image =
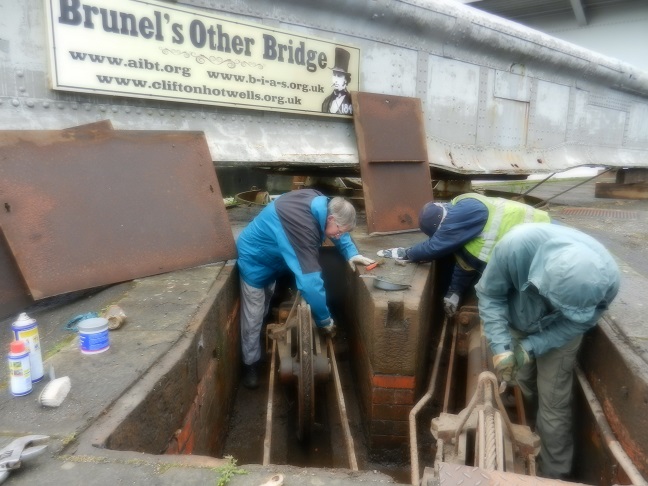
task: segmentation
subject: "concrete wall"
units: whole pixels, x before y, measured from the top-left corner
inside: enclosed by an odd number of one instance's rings
[[[181,357],[177,357],[172,368],[159,377],[154,373],[144,378],[146,393],[137,406],[119,423],[106,440],[105,447],[116,450],[125,450],[159,454],[162,445],[167,444],[163,451],[167,454],[187,454],[220,456],[227,428],[227,422],[238,382],[240,363],[239,304],[238,291],[239,281],[237,268],[230,265],[224,267],[209,293],[209,298],[196,310],[194,318],[188,324],[186,334],[191,336],[192,342]]]

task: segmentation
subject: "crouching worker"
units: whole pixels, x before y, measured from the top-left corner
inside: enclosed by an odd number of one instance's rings
[[[619,289],[619,269],[608,251],[595,239],[572,228],[549,224],[524,224],[512,229],[497,245],[476,287],[480,316],[493,356],[493,361],[499,380],[508,382],[517,381],[527,402],[536,411],[536,430],[542,442],[538,469],[543,476],[556,479],[566,479],[571,472],[574,446],[572,432],[572,398],[573,368],[584,333],[596,325],[602,313],[614,299]]]
[[[343,256],[354,269],[356,263],[367,265],[374,261],[360,255],[349,234],[356,224],[355,208],[345,199],[337,197],[331,199],[312,189],[303,189],[284,194],[264,208],[242,232],[237,241],[241,302],[241,334],[242,352],[245,371],[243,385],[255,389],[258,385],[258,365],[261,355],[260,335],[264,318],[268,311],[276,279],[281,275],[289,271],[294,274],[297,288],[310,306],[315,323],[321,332],[332,336],[335,332],[335,326],[326,302],[326,295],[319,262],[319,250],[326,237],[330,238]]]
[[[409,248],[395,248],[379,251],[377,255],[415,262],[435,260],[453,254],[456,262],[453,268],[450,284],[444,298],[444,310],[448,316],[454,316],[461,298],[476,282],[489,259],[494,246],[509,230],[521,223],[531,223],[550,222],[549,214],[525,204],[501,198],[488,197],[474,193],[468,193],[455,198],[449,203],[427,203],[419,212],[419,228],[430,238]]]

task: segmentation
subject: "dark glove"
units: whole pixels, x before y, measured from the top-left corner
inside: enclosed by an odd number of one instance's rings
[[[406,249],[401,247],[393,248],[381,250],[380,249],[377,253],[378,256],[388,258],[392,258],[398,260],[407,260]]]
[[[510,383],[514,381],[515,376],[517,372],[517,367],[515,355],[512,351],[507,351],[493,356],[493,363],[498,380],[497,381]]]
[[[318,330],[322,336],[326,337],[335,338],[337,328],[332,318],[329,318],[328,321],[324,321],[324,325],[318,326]]]
[[[453,317],[456,312],[458,307],[459,299],[459,294],[453,293],[448,296],[444,297],[443,303],[445,312],[448,317]]]
[[[519,342],[514,348],[513,352],[515,357],[516,365],[517,369],[518,369],[527,364],[532,362],[535,358],[534,354],[532,350],[528,350]]]

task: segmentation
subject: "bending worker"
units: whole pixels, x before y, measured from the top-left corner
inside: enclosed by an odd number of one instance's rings
[[[379,256],[388,257],[415,262],[435,260],[454,253],[456,261],[448,290],[444,298],[444,309],[447,315],[452,316],[456,311],[461,297],[475,282],[481,274],[489,259],[494,246],[510,229],[521,223],[540,222],[551,222],[548,213],[533,208],[525,204],[501,198],[487,197],[473,192],[456,197],[449,203],[427,203],[419,212],[419,228],[430,238],[409,248],[395,248],[378,251]]]
[[[526,400],[536,411],[536,430],[542,441],[538,467],[544,477],[563,479],[571,473],[573,455],[572,418],[571,402],[572,398],[573,369],[584,332],[593,327],[615,297],[619,288],[619,269],[607,250],[595,239],[572,228],[550,224],[525,224],[512,229],[496,246],[481,278],[476,286],[480,316],[493,356],[493,361],[499,380],[507,382],[517,381]]]
[[[241,336],[243,360],[245,369],[243,384],[249,388],[256,388],[258,384],[258,364],[261,354],[260,335],[264,318],[268,310],[276,279],[281,275],[289,271],[294,274],[297,287],[310,306],[317,327],[326,334],[335,335],[335,325],[328,308],[319,259],[319,249],[327,236],[354,269],[356,263],[367,265],[374,261],[361,255],[348,234],[356,225],[355,208],[345,199],[338,197],[331,199],[312,189],[303,189],[284,194],[264,208],[242,232],[237,241],[241,299]]]

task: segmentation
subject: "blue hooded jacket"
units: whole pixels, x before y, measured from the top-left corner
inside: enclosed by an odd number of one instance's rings
[[[297,287],[310,306],[317,325],[322,325],[331,317],[326,302],[326,295],[319,262],[319,250],[326,237],[325,230],[328,213],[328,198],[317,191],[310,189],[303,189],[284,194],[264,208],[242,232],[237,241],[238,265],[241,278],[249,285],[256,288],[263,288],[273,282],[281,275],[289,271],[295,275]],[[345,233],[332,241],[347,261],[359,253],[349,234]]]
[[[595,239],[575,229],[557,225],[538,223],[529,223],[516,226],[496,245],[486,269],[475,288],[479,301],[479,312],[484,324],[484,330],[493,354],[499,354],[511,348],[512,337],[509,328],[513,328],[525,336],[520,342],[524,348],[538,356],[563,345],[596,325],[603,311],[607,309],[619,290],[620,276],[617,264],[605,248]]]

